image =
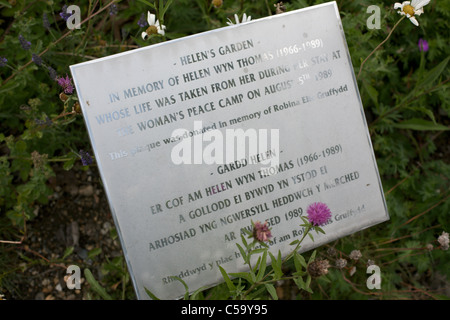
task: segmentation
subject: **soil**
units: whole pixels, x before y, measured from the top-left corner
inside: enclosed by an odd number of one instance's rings
[[[12,280],[13,291],[5,294],[5,299],[48,300],[77,300],[95,298],[89,284],[84,277],[84,269],[88,268],[99,282],[106,275],[102,267],[115,258],[123,256],[118,237],[114,237],[115,229],[110,210],[97,168],[93,166],[85,170],[81,167],[66,171],[59,167],[53,167],[56,176],[49,181],[54,192],[49,198],[48,205],[36,207],[37,217],[27,223],[26,237],[23,242],[14,249],[22,256],[20,265],[21,269]],[[80,267],[80,289],[69,289],[65,281],[72,273],[67,274],[67,269],[71,264]],[[73,248],[73,252],[64,258],[68,248]],[[107,290],[119,290],[117,285]],[[132,290],[132,286],[128,280],[127,286]]]

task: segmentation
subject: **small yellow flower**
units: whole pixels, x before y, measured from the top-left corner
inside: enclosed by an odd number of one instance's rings
[[[394,9],[399,9],[401,10],[397,12],[402,15],[406,15],[406,16],[414,25],[419,26],[419,24],[416,18],[416,16],[418,16],[424,13],[423,7],[428,4],[431,0],[413,0],[411,1],[405,1],[402,3],[395,3],[394,5]]]
[[[164,35],[165,33],[166,26],[160,24],[159,20],[156,20],[156,16],[148,11],[148,15],[147,19],[149,27],[141,34],[143,39],[145,40],[150,36],[154,34],[159,34]]]
[[[222,6],[223,2],[223,0],[213,0],[212,3],[215,8],[218,8]]]

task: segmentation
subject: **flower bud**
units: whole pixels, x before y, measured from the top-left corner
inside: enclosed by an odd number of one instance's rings
[[[60,100],[64,102],[66,102],[68,100],[68,96],[63,92],[61,92],[59,96]]]
[[[223,0],[213,0],[212,3],[215,8],[218,8],[222,6],[223,2]]]
[[[75,102],[73,107],[74,111],[78,114],[82,114],[82,111],[79,103],[77,102]]]
[[[328,269],[330,266],[329,261],[327,260],[318,259],[310,263],[307,268],[308,273],[314,278],[317,278],[328,273]]]

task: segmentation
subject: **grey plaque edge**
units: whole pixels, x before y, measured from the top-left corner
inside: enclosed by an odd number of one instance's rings
[[[376,173],[385,211],[385,216],[380,219],[374,220],[357,231],[345,233],[332,238],[325,242],[304,249],[307,251],[330,242],[389,220],[389,216],[386,202],[373,148],[360,94],[345,36],[338,8],[336,1],[329,2],[292,11],[282,14],[265,17],[242,24],[234,25],[204,32],[168,41],[150,46],[144,47],[81,63],[69,66],[72,76],[79,100],[83,110],[86,109],[85,103],[79,90],[78,82],[73,75],[78,68],[91,64],[118,58],[144,50],[161,46],[169,45],[173,43],[203,36],[207,34],[222,32],[226,29],[237,29],[244,25],[274,19],[281,18],[286,15],[297,14],[300,12],[305,12],[323,7],[332,5],[334,7],[340,30],[346,51],[347,60],[352,71],[353,82],[356,89],[361,115],[361,119],[364,123],[367,141],[369,145],[374,168]],[[100,161],[97,161],[98,170],[102,180],[113,220],[115,224],[132,283],[138,300],[142,299],[129,257],[125,245],[115,209],[112,205],[109,188],[106,181]],[[100,159],[93,136],[93,132],[88,120],[84,116],[84,119],[89,135],[94,154],[96,159]],[[205,287],[207,289],[215,286],[222,282],[217,282]],[[179,299],[183,297],[182,295],[174,299]]]

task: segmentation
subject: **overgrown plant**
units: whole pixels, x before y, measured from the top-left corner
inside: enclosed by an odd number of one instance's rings
[[[320,227],[328,222],[331,217],[331,212],[325,203],[313,203],[307,208],[308,218],[299,216],[303,223],[299,225],[303,230],[302,237],[289,243],[294,248],[283,258],[280,249],[276,256],[270,251],[269,242],[273,235],[266,222],[252,222],[252,232],[243,228],[241,236],[242,245],[236,243],[244,263],[248,267],[248,272],[229,273],[219,264],[219,268],[228,289],[226,297],[234,300],[269,299],[279,300],[274,284],[280,281],[291,280],[302,290],[313,293],[310,287],[311,280],[327,274],[330,266],[328,260],[322,259],[315,260],[316,250],[312,253],[307,262],[299,252],[302,243],[307,235],[314,241],[311,231],[324,234],[324,230]],[[205,289],[201,288],[190,294],[188,285],[178,277],[172,277],[184,285],[186,291],[184,299],[192,299],[205,298],[201,293]],[[289,262],[294,261],[295,270],[289,270],[289,274],[285,274],[285,266]],[[150,298],[159,299],[151,291],[145,288]],[[212,290],[209,299],[219,299]],[[267,268],[269,256],[271,261],[270,268]],[[251,239],[250,243],[247,239]]]

